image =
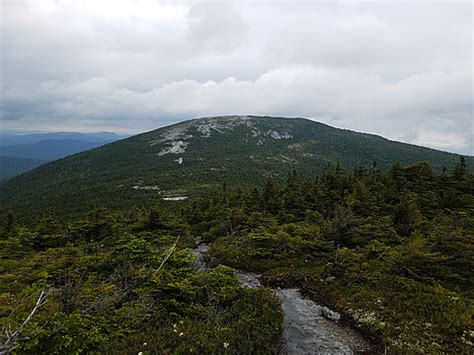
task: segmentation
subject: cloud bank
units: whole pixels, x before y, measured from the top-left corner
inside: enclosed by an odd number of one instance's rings
[[[259,114],[309,117],[339,127],[378,134],[393,139],[466,154],[473,154],[472,78],[472,6],[470,2],[450,3],[412,3],[305,2],[297,3],[200,2],[114,1],[87,2],[61,1],[7,1],[3,5],[2,28],[2,103],[0,111],[3,129],[50,130],[68,129],[134,132],[144,131],[196,116],[224,114]]]

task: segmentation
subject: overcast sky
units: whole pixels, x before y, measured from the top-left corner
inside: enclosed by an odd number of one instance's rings
[[[473,11],[471,1],[418,2],[298,1],[183,2],[147,0],[1,0],[1,117],[3,130],[90,131],[141,132],[193,117],[223,114],[258,114],[308,117],[334,126],[378,134],[397,140],[465,154],[473,154]]]

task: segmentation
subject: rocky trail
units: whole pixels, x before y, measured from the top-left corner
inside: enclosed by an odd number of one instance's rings
[[[348,326],[338,323],[339,314],[310,300],[303,297],[298,289],[272,289],[276,296],[280,298],[284,314],[281,354],[295,355],[304,354],[351,354],[367,351],[370,347],[365,338],[360,334]],[[205,257],[209,249],[209,245],[202,243],[192,252],[195,257],[195,265],[197,272],[201,272],[208,268]],[[263,287],[259,279],[260,275],[239,271],[237,275],[243,287],[254,288]]]

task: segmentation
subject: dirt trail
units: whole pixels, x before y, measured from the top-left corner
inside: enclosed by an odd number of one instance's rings
[[[284,319],[282,339],[282,354],[296,355],[303,354],[351,354],[369,349],[369,345],[363,336],[358,333],[351,328],[340,324],[324,317],[322,311],[323,307],[311,300],[302,297],[298,289],[271,289],[281,300],[284,313]],[[237,275],[243,287],[257,288],[262,286],[259,280],[260,275],[239,271]],[[209,246],[202,244],[193,252],[197,259],[196,270],[204,270],[208,267],[204,262],[203,253],[207,253]]]

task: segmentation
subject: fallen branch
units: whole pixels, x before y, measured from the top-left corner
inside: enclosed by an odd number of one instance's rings
[[[378,260],[382,258],[386,253],[389,249],[388,248],[382,252],[375,260]]]
[[[338,260],[340,247],[340,243],[338,243],[337,246],[335,257],[334,264],[337,264]]]
[[[179,241],[181,235],[179,235],[176,240],[175,242],[167,254],[163,259],[159,267],[156,271],[156,272],[160,271],[160,270],[165,263],[171,255],[173,252],[176,246],[178,241]]]
[[[5,335],[7,339],[3,344],[0,344],[0,354],[6,354],[12,350],[12,349],[18,345],[19,336],[21,332],[32,319],[34,315],[43,305],[47,303],[50,291],[46,291],[42,290],[38,298],[34,307],[28,316],[17,330],[12,333],[11,330],[5,330]]]

